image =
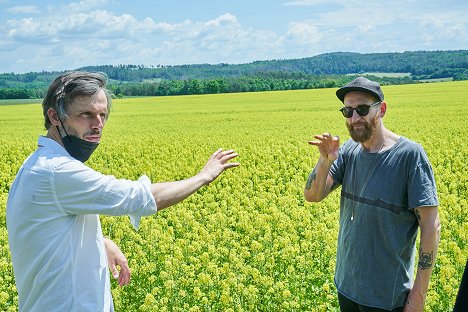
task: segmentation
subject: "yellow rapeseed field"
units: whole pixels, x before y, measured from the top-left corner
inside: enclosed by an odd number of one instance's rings
[[[132,271],[132,284],[121,288],[113,281],[113,294],[117,311],[336,311],[338,306],[333,281],[338,223],[339,191],[335,191],[323,203],[311,204],[303,200],[303,189],[307,177],[318,158],[317,149],[307,144],[314,134],[326,131],[339,135],[343,141],[349,137],[333,89],[191,96],[139,98],[116,100],[100,146],[87,164],[94,169],[120,178],[135,179],[146,173],[152,181],[179,180],[195,174],[203,165],[209,155],[219,147],[236,149],[241,167],[226,172],[217,180],[181,203],[143,220],[138,231],[133,230],[127,217],[101,217],[103,232],[117,243],[128,258]],[[439,195],[442,232],[438,258],[432,278],[427,301],[427,311],[451,311],[468,255],[467,240],[467,192],[468,82],[446,82],[440,83],[382,87],[389,107],[384,121],[387,128],[420,143],[426,150],[434,168]],[[23,161],[36,147],[38,135],[45,134],[40,104],[0,105],[0,223],[0,311],[17,311],[17,296],[10,259],[5,222],[5,207],[9,187]]]

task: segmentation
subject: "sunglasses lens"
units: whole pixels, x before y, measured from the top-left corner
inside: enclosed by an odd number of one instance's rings
[[[370,106],[366,105],[361,105],[356,108],[357,113],[361,116],[366,116],[369,112],[369,110]]]
[[[353,111],[354,109],[348,107],[344,107],[340,109],[340,110],[345,118],[349,118],[352,117],[353,113]]]
[[[357,106],[356,108],[348,107],[342,107],[340,110],[345,118],[351,118],[353,115],[353,111],[356,110],[357,114],[362,117],[368,115],[370,108],[371,107],[377,105],[381,103],[381,101],[380,101],[370,105],[365,105],[365,104]]]

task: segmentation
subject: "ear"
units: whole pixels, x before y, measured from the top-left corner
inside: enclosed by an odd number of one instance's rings
[[[380,116],[382,119],[385,115],[387,107],[386,109],[386,103],[387,102],[383,101],[380,106]]]
[[[58,114],[56,110],[52,108],[49,108],[47,111],[47,115],[52,125],[55,126],[60,125],[60,121],[58,117]]]

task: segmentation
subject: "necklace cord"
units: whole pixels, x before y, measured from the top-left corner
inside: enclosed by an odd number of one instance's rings
[[[379,154],[382,150],[385,144],[385,137],[380,147],[375,156],[375,158],[372,165],[367,178],[359,193],[359,196],[356,198],[354,198],[354,193],[353,196],[354,201],[352,209],[351,221],[354,221],[356,204],[357,200],[361,197],[370,179],[374,172],[375,166],[377,162]],[[353,184],[353,193],[356,189],[356,185],[357,159],[362,150],[362,146],[360,151],[359,151],[354,159],[353,181],[352,186]],[[359,144],[354,148],[353,152],[359,145]]]

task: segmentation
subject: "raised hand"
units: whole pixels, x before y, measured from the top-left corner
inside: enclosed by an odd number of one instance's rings
[[[225,151],[221,148],[212,154],[203,168],[199,173],[204,176],[205,184],[209,184],[213,181],[226,169],[239,166],[239,163],[235,162],[227,162],[232,159],[238,156],[238,155],[233,149]]]
[[[338,153],[340,145],[339,136],[333,136],[329,133],[324,133],[321,135],[315,135],[314,137],[318,141],[308,141],[309,144],[317,146],[322,157],[330,161],[335,161],[338,157]]]

